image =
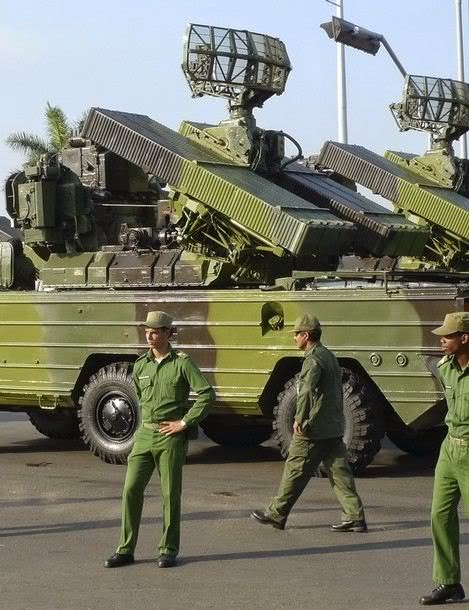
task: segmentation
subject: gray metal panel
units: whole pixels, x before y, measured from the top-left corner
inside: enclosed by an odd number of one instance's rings
[[[326,142],[322,149],[318,160],[320,165],[332,169],[340,174],[349,178],[390,200],[403,209],[421,217],[426,220],[469,242],[469,199],[454,191],[436,186],[434,182],[429,181],[362,147],[331,142]]]
[[[323,145],[318,158],[318,164],[323,167],[332,169],[341,175],[349,178],[392,201],[396,201],[399,196],[399,190],[396,178],[400,178],[415,183],[424,181],[417,181],[416,177],[411,175],[379,155],[361,146],[350,145],[329,141]]]
[[[366,250],[376,255],[388,254],[392,256],[397,255],[420,255],[428,238],[428,232],[426,228],[415,225],[400,214],[396,214],[332,179],[313,171],[298,164],[293,164],[293,170],[288,170],[278,178],[279,184],[307,199],[330,210],[339,217],[357,224],[357,245],[360,250]]]

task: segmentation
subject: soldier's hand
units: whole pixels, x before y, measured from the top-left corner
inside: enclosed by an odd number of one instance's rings
[[[187,427],[185,423],[181,420],[179,421],[166,421],[160,422],[159,426],[159,430],[162,434],[167,435],[173,435],[182,432]]]
[[[300,434],[302,434],[301,426],[298,422],[294,421],[293,426],[293,433]]]

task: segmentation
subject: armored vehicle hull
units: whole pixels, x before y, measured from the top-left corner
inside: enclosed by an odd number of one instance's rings
[[[5,186],[6,208],[17,234],[0,231],[0,408],[27,410],[34,425],[47,436],[69,438],[80,435],[93,452],[108,462],[125,462],[139,423],[139,409],[131,378],[132,364],[146,346],[142,323],[150,309],[164,309],[176,319],[176,346],[192,354],[217,391],[216,409],[202,425],[207,435],[219,443],[240,446],[259,444],[273,433],[284,456],[288,450],[296,404],[296,378],[303,358],[294,348],[290,331],[296,318],[309,312],[321,320],[326,343],[336,353],[342,366],[347,447],[356,473],[371,462],[385,433],[402,449],[417,453],[436,447],[442,436],[445,406],[435,369],[440,353],[431,331],[448,312],[469,309],[469,163],[455,157],[451,142],[468,129],[469,83],[408,75],[403,103],[393,106],[399,126],[430,131],[433,147],[422,156],[388,153],[385,159],[360,147],[327,142],[319,156],[305,162],[300,144],[287,132],[258,128],[253,111],[284,90],[291,65],[284,44],[276,38],[246,31],[191,23],[185,38],[183,70],[194,97],[209,95],[227,99],[229,117],[216,125],[184,121],[177,132],[144,115],[95,107],[90,110],[81,131],[58,154],[45,154],[9,177]],[[357,192],[357,182],[390,200],[392,210]],[[286,157],[286,140],[298,149],[295,157]]]
[[[216,412],[203,424],[206,433],[219,443],[244,447],[266,440],[273,432],[283,455],[288,448],[295,405],[294,379],[302,364],[301,354],[294,348],[291,331],[295,317],[308,312],[320,317],[326,343],[336,354],[344,370],[346,439],[354,471],[362,470],[374,457],[386,432],[403,447],[413,450],[409,443],[412,434],[431,437],[435,426],[442,425],[444,413],[441,388],[433,372],[440,355],[432,330],[449,310],[463,310],[469,298],[469,285],[447,282],[423,283],[420,276],[399,278],[377,273],[365,275],[344,273],[342,277],[300,277],[282,290],[240,289],[233,290],[83,291],[28,292],[8,291],[0,293],[0,317],[2,321],[0,377],[0,409],[28,411],[35,426],[48,436],[67,438],[80,435],[94,453],[109,462],[124,462],[140,419],[130,376],[133,361],[145,350],[144,330],[140,325],[149,309],[165,309],[175,318],[177,348],[192,354],[217,391]],[[222,426],[215,425],[221,416]]]

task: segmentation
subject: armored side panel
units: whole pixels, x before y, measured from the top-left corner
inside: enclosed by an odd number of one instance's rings
[[[147,348],[142,323],[150,309],[164,309],[174,317],[177,334],[174,341],[179,348],[193,356],[217,390],[217,412],[245,415],[260,415],[269,405],[261,393],[279,360],[301,357],[293,344],[291,330],[296,317],[308,313],[320,317],[326,343],[342,361],[358,361],[406,424],[421,421],[433,403],[442,398],[441,386],[426,367],[425,358],[440,359],[440,351],[431,331],[448,312],[464,309],[469,297],[469,285],[442,282],[430,284],[427,278],[419,288],[417,275],[408,287],[405,281],[385,284],[378,281],[371,284],[358,278],[339,281],[317,280],[313,289],[284,291],[237,290],[235,303],[232,290],[177,290],[125,291],[121,290],[49,292],[0,291],[1,348],[0,377],[0,408],[57,405],[74,407],[72,395],[81,371],[87,368],[91,359],[99,357],[100,361],[132,360]]]
[[[101,109],[91,109],[82,135],[171,185],[175,190],[205,204],[228,218],[237,225],[271,245],[282,248],[290,254],[296,256],[316,254],[339,254],[347,251],[352,240],[355,229],[351,223],[337,219],[329,211],[316,206],[257,175],[248,169],[240,167],[215,154],[205,150],[185,137],[152,120],[146,116]]]
[[[93,253],[81,253],[76,255],[58,254],[52,254],[44,266],[40,271],[40,280],[46,285],[59,285],[67,287],[82,287],[86,285],[87,281],[87,269],[93,257]]]
[[[325,143],[319,157],[319,164],[353,180],[388,199],[405,212],[419,217],[431,224],[442,228],[449,236],[453,236],[465,243],[465,249],[469,244],[469,200],[456,192],[437,186],[436,183],[415,174],[393,162],[404,158],[396,153],[388,153],[388,160],[360,146],[342,144],[330,141]]]

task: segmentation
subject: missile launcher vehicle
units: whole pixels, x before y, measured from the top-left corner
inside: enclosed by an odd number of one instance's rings
[[[283,93],[291,66],[284,43],[275,38],[246,31],[191,24],[186,33],[183,69],[194,96],[212,95],[228,99],[229,117],[218,125],[183,122],[178,133],[144,115],[92,107],[82,131],[65,149],[8,177],[6,184],[6,208],[15,228],[0,231],[0,409],[26,411],[37,430],[52,438],[82,438],[94,454],[111,463],[125,462],[141,419],[131,379],[132,362],[146,349],[142,322],[150,309],[163,309],[175,317],[175,346],[193,356],[217,391],[216,409],[202,424],[205,433],[217,443],[244,448],[264,442],[273,434],[283,455],[288,451],[296,402],[295,379],[303,360],[293,346],[291,331],[295,317],[309,312],[321,319],[325,343],[335,352],[343,368],[345,436],[352,468],[359,473],[373,460],[385,433],[402,449],[416,453],[430,451],[442,440],[445,403],[435,372],[440,353],[431,331],[449,311],[469,309],[469,283],[466,269],[469,235],[468,164],[452,154],[451,138],[469,128],[469,85],[441,79],[409,79],[404,103],[394,109],[400,120],[435,129],[438,148],[421,157],[388,152],[384,158],[360,147],[327,142],[314,162],[305,162],[300,145],[287,133],[257,127],[253,112],[273,95]],[[357,182],[390,200],[390,209],[357,192]],[[285,154],[286,141],[298,151],[292,158]]]

